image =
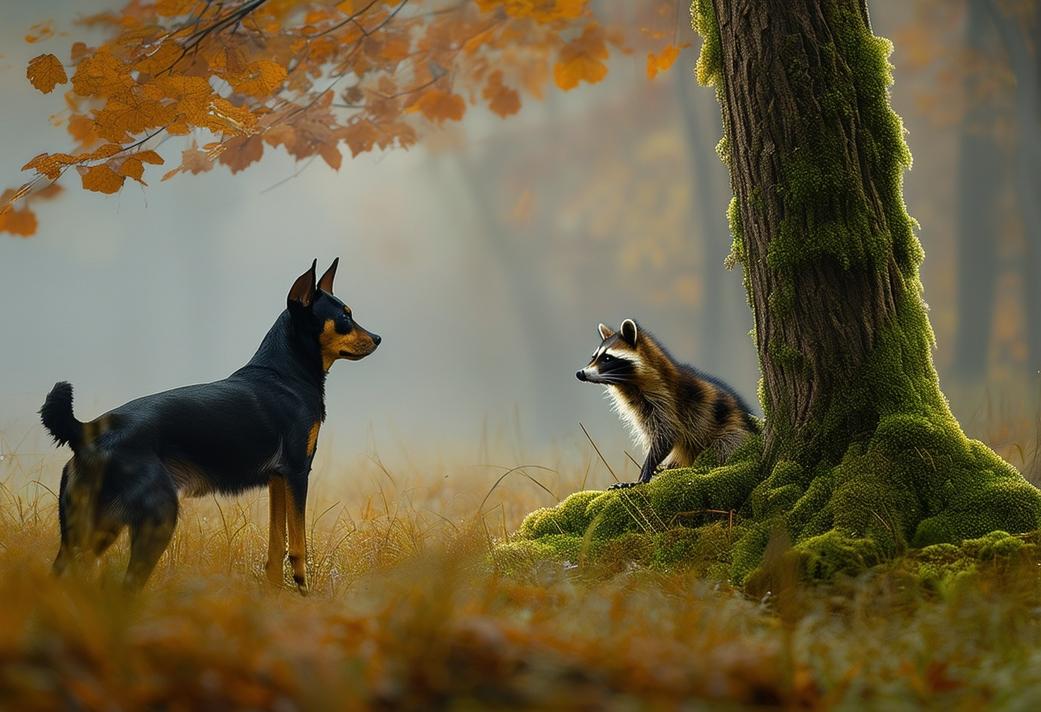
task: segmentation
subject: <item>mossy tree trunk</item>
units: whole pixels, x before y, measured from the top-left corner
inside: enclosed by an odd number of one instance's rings
[[[1040,511],[1038,492],[981,443],[967,440],[949,411],[930,357],[933,339],[918,273],[923,254],[902,197],[902,174],[911,162],[901,123],[888,101],[890,43],[872,34],[864,0],[694,0],[693,17],[705,40],[698,67],[699,79],[716,87],[725,128],[721,153],[730,168],[734,198],[730,209],[735,256],[745,270],[763,376],[761,397],[767,415],[762,464],[767,479],[757,488],[757,518],[780,514],[794,540],[815,556],[879,558],[907,546],[978,536],[992,529],[1035,529]]]
[[[744,584],[759,578],[768,542],[775,532],[784,532],[805,574],[819,579],[859,571],[915,547],[955,543],[1003,531],[1021,534],[1041,524],[1041,492],[983,444],[965,437],[941,393],[931,357],[933,339],[918,273],[923,254],[902,198],[902,173],[911,164],[900,121],[888,102],[890,42],[872,35],[864,0],[694,0],[691,17],[704,40],[697,68],[698,80],[716,87],[725,132],[718,150],[730,169],[734,195],[728,212],[733,233],[732,260],[743,268],[763,376],[760,396],[766,416],[765,430],[722,464],[708,462],[658,475],[649,484],[629,490],[576,493],[556,507],[537,511],[527,517],[513,546],[544,556],[633,555],[658,563],[699,556],[719,530],[719,513],[730,514],[728,555],[718,560],[733,581]]]

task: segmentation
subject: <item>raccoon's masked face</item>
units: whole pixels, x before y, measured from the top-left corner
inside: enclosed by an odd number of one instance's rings
[[[581,381],[607,385],[620,385],[632,382],[636,379],[638,366],[640,361],[637,352],[638,330],[634,320],[626,319],[616,333],[602,323],[597,328],[602,341],[587,366],[576,373],[576,377]]]

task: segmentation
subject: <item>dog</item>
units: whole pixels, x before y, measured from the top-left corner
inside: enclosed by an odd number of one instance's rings
[[[359,360],[374,352],[382,338],[355,322],[350,308],[332,293],[338,259],[316,280],[316,262],[295,280],[288,294],[287,304],[249,362],[224,380],[174,389],[133,400],[85,423],[73,416],[71,384],[61,381],[54,386],[40,411],[42,422],[59,445],[69,444],[74,454],[63,468],[59,496],[60,548],[52,569],[59,576],[72,562],[101,555],[126,527],[130,534],[130,558],[123,583],[132,590],[143,586],[172,537],[178,515],[179,495],[236,494],[255,487],[269,487],[270,528],[266,575],[273,584],[283,585],[287,530],[289,559],[294,582],[302,595],[308,592],[306,565],[305,506],[310,471],[325,410],[324,386],[328,371],[337,359]]]

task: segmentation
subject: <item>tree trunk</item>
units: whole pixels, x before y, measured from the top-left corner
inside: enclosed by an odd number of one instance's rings
[[[720,269],[728,252],[729,242],[722,212],[716,198],[711,173],[718,165],[711,154],[711,146],[703,139],[707,135],[689,88],[690,82],[685,73],[675,72],[676,80],[679,85],[678,102],[682,117],[685,136],[689,149],[688,154],[695,185],[695,213],[704,238],[703,289],[701,336],[698,342],[700,363],[709,371],[717,371],[722,357],[722,345],[734,343],[722,337],[725,328],[724,309],[728,306],[723,291],[723,273]]]
[[[918,273],[923,254],[902,199],[902,173],[911,163],[901,123],[888,101],[890,43],[872,35],[861,0],[694,0],[694,23],[706,38],[698,68],[701,80],[715,84],[722,108],[725,147],[734,193],[731,216],[749,286],[763,377],[762,396],[767,417],[762,464],[766,477],[752,495],[752,515],[761,523],[759,540],[747,542],[746,558],[754,564],[768,521],[784,521],[790,537],[812,566],[830,570],[890,556],[906,546],[959,540],[999,529],[1023,531],[1036,528],[1041,516],[1041,494],[983,444],[965,439],[941,392],[931,358],[933,339]]]
[[[1018,144],[1015,159],[1016,192],[1023,226],[1027,255],[1023,265],[1026,312],[1028,316],[1028,349],[1029,367],[1033,373],[1041,369],[1041,327],[1037,318],[1041,311],[1041,245],[1041,156],[1041,48],[1041,17],[1035,15],[1032,26],[1021,23],[998,3],[991,1],[984,3],[992,18],[1008,54],[1010,64],[1016,79],[1015,110]]]
[[[978,100],[979,93],[976,86],[980,78],[977,73],[967,73],[964,79],[964,99],[966,106],[962,122],[960,138],[958,220],[957,227],[958,255],[957,304],[958,321],[953,371],[962,383],[980,382],[986,375],[995,300],[997,262],[994,240],[989,238],[996,233],[995,224],[1001,217],[997,207],[999,188],[1007,160],[994,135],[998,114],[991,102]],[[982,56],[994,51],[993,32],[986,29],[991,26],[990,15],[980,2],[969,2],[965,22],[965,46],[973,55]]]

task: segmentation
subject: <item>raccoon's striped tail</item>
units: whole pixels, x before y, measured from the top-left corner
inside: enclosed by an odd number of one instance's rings
[[[73,401],[72,386],[69,382],[57,382],[48,395],[42,407],[39,411],[43,425],[50,433],[58,445],[69,444],[75,453],[83,446],[84,424],[74,417],[72,406]]]

